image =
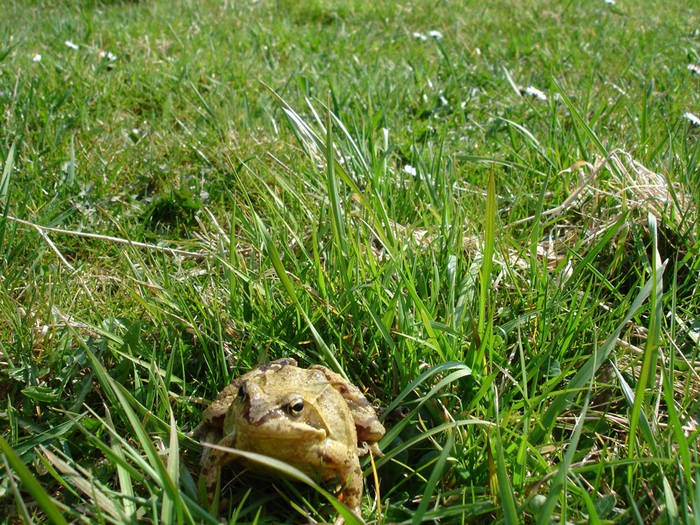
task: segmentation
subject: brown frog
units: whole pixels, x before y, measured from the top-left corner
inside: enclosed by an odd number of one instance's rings
[[[363,485],[363,478],[358,457],[367,453],[370,447],[376,455],[381,455],[376,442],[386,433],[374,410],[360,390],[342,377],[323,366],[317,365],[305,369],[298,367],[295,359],[282,359],[260,366],[236,379],[224,389],[204,412],[202,422],[197,432],[206,434],[206,440],[222,446],[263,454],[283,461],[314,477],[324,480],[339,479],[342,487],[339,498],[359,516]],[[202,475],[209,499],[213,498],[221,468],[236,456],[214,449],[206,449],[202,462]],[[246,466],[259,469],[256,464],[239,459]]]

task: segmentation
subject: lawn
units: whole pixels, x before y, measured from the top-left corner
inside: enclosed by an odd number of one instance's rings
[[[234,0],[3,0],[0,19],[0,511],[1,522],[217,523],[217,517],[197,483],[202,446],[190,436],[207,405],[232,379],[265,361],[292,356],[303,366],[323,364],[356,384],[377,409],[388,431],[380,443],[384,457],[364,458],[363,518],[369,523],[700,523],[700,222],[700,8],[692,2],[652,0],[548,1]],[[223,484],[221,517],[232,523],[332,521],[337,513],[322,492],[281,478],[272,480],[233,470]]]

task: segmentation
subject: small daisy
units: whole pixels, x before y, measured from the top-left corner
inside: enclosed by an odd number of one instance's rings
[[[415,176],[417,172],[415,167],[414,167],[410,165],[406,165],[403,167],[403,171],[409,175]]]
[[[71,41],[69,40],[67,40],[64,42],[65,46],[66,46],[72,49],[77,50],[79,49],[79,46]]]
[[[694,125],[699,126],[700,126],[700,117],[699,117],[692,113],[688,112],[687,112],[682,115]]]
[[[99,58],[101,59],[105,59],[111,62],[116,61],[117,59],[116,55],[109,51],[100,51],[99,54]]]
[[[435,30],[432,30],[428,32],[428,36],[429,36],[438,40],[443,38],[443,34],[439,31]]]
[[[540,100],[545,101],[547,100],[547,97],[544,92],[543,92],[537,88],[531,85],[525,88],[524,93]]]
[[[616,1],[614,0],[604,0],[604,2],[608,5],[616,5]]]
[[[695,64],[691,63],[692,64],[688,64],[687,69],[691,72],[700,75],[700,65]]]
[[[414,38],[422,40],[422,41],[426,41],[428,38],[427,36],[419,32],[413,32],[412,35]]]
[[[35,53],[34,55],[33,53],[32,60],[34,62],[40,62],[42,59],[42,55],[37,53]]]

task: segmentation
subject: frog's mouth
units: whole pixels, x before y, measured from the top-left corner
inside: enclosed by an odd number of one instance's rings
[[[253,421],[246,419],[238,428],[234,428],[232,433],[240,432],[256,439],[295,440],[324,440],[328,435],[327,431],[321,428],[317,428],[303,422],[291,421],[284,415],[276,415],[273,413],[269,413],[259,420]]]

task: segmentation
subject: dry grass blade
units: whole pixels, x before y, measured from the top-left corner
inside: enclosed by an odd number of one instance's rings
[[[79,467],[80,472],[74,468],[65,461],[41,445],[39,447],[42,453],[46,458],[59,472],[63,474],[65,481],[84,494],[87,499],[91,501],[104,512],[113,518],[118,521],[125,519],[124,514],[113,501],[114,500],[102,490],[101,485],[89,472]]]
[[[199,258],[203,258],[210,257],[210,254],[202,252],[194,252],[135,241],[114,236],[51,227],[43,226],[21,219],[7,215],[7,219],[22,225],[31,227],[39,231],[46,240],[49,238],[45,236],[46,232],[50,232],[100,240],[142,248],[168,253],[172,255],[176,255]],[[50,243],[52,249],[58,253],[61,258],[68,266],[72,268],[62,257],[53,243]]]

